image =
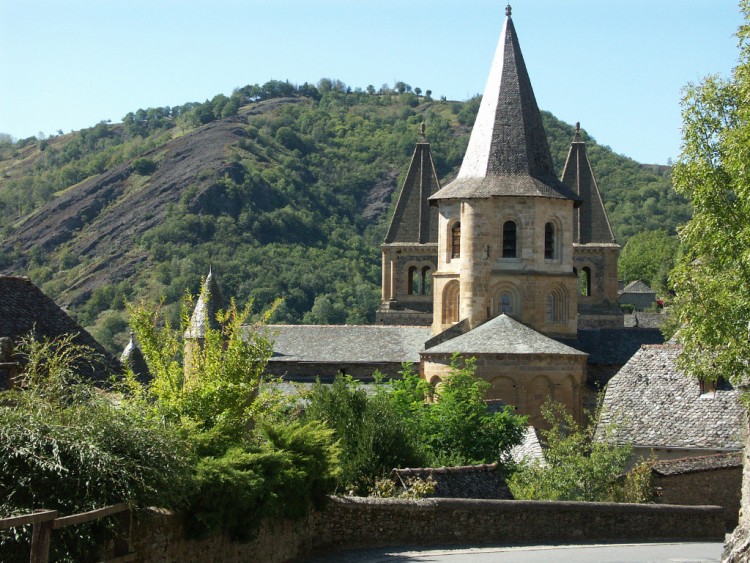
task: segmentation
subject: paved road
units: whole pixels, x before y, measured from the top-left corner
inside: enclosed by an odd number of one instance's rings
[[[308,563],[336,562],[341,563],[408,563],[412,562],[489,563],[501,562],[544,563],[552,561],[556,563],[679,563],[720,562],[723,543],[663,543],[641,544],[612,544],[473,548],[429,549],[410,547],[373,549],[344,552],[309,559]]]

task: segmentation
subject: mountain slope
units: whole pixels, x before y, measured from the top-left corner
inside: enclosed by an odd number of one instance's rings
[[[368,322],[379,300],[380,265],[379,252],[390,207],[416,142],[418,123],[425,122],[438,173],[444,182],[454,176],[464,151],[478,99],[463,103],[431,100],[408,92],[354,93],[338,82],[322,91],[309,87],[276,90],[262,99],[265,86],[252,91],[254,102],[227,112],[228,99],[172,108],[153,108],[128,115],[123,125],[100,124],[89,130],[44,141],[28,140],[0,149],[0,214],[6,226],[0,262],[5,273],[28,274],[62,305],[68,307],[112,349],[124,343],[124,301],[165,296],[168,313],[177,321],[180,298],[185,288],[195,291],[210,264],[218,273],[228,295],[255,299],[255,311],[264,308],[277,297],[286,298],[274,319],[279,322]],[[668,178],[592,142],[588,150],[618,237],[657,226],[672,228],[688,213],[686,204],[671,196]],[[573,130],[547,113],[543,116],[557,168],[561,170]],[[245,104],[251,92],[248,87],[239,91]],[[640,204],[645,193],[652,204]]]

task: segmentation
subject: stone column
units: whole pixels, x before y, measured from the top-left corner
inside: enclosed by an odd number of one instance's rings
[[[491,261],[487,255],[487,248],[489,243],[486,225],[488,219],[483,216],[481,206],[489,208],[491,203],[487,200],[469,200],[462,202],[461,215],[461,260],[460,283],[460,305],[459,320],[468,319],[472,327],[487,319],[487,290],[489,279]]]

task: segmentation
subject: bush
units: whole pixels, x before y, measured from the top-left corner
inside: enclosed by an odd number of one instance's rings
[[[155,171],[157,167],[157,163],[151,159],[143,157],[137,159],[133,161],[132,166],[133,171],[138,174],[146,176],[150,175]]]
[[[335,486],[339,450],[332,440],[332,431],[319,423],[301,424],[292,424],[266,428],[267,442],[255,447],[232,447],[221,456],[204,458],[199,462],[195,480],[196,492],[191,499],[189,510],[189,529],[197,536],[220,530],[227,530],[231,537],[239,541],[249,541],[255,536],[264,517],[300,519],[313,507],[321,508],[326,496]]]
[[[64,515],[82,512],[124,501],[139,506],[156,505],[171,508],[183,507],[191,464],[187,445],[177,432],[165,426],[136,404],[120,401],[80,381],[76,374],[76,367],[93,360],[88,350],[71,342],[71,337],[59,340],[40,342],[28,339],[19,348],[27,357],[27,366],[22,379],[24,389],[5,392],[0,412],[0,516],[27,513],[41,508],[58,510]],[[92,523],[59,531],[53,543],[51,556],[55,560],[85,560],[103,529],[103,524]],[[0,538],[3,553],[14,553],[15,548],[27,558],[30,542],[30,529],[20,529],[15,532],[5,532]]]
[[[629,477],[622,477],[627,463],[632,454],[632,446],[615,444],[608,440],[594,441],[595,417],[591,418],[587,427],[581,427],[560,403],[547,402],[542,409],[542,413],[550,428],[541,432],[544,442],[545,465],[537,463],[519,466],[508,482],[513,495],[518,499],[617,502],[645,502],[650,499],[650,482],[642,467]]]

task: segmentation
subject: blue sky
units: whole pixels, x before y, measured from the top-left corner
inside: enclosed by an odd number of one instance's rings
[[[316,83],[322,77],[337,78],[353,87],[379,86],[401,80],[438,96],[462,100],[482,91],[502,24],[505,4],[496,0],[264,0],[0,0],[0,130],[17,138],[80,129],[104,120],[120,121],[129,110],[204,100],[244,85],[275,79]],[[579,122],[597,141],[641,162],[665,163],[680,156],[680,91],[685,84],[712,73],[728,76],[737,60],[735,32],[742,19],[734,0],[515,0],[513,18],[539,106],[569,123]]]

